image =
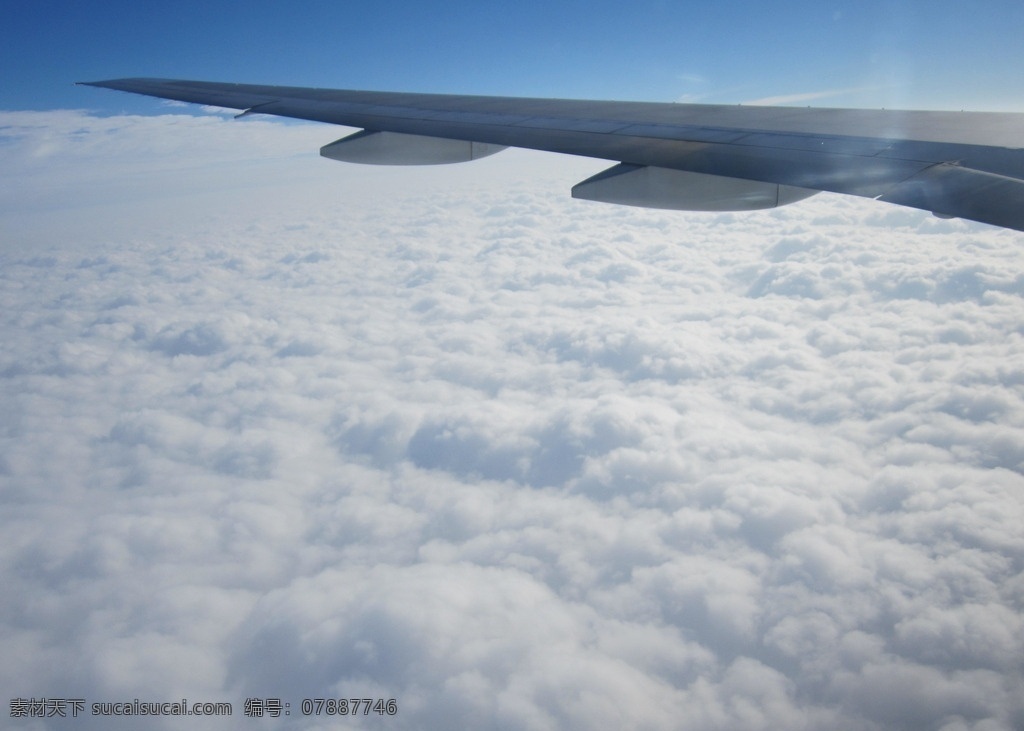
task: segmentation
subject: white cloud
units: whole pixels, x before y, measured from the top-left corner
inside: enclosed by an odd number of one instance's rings
[[[757,105],[770,106],[787,105],[836,97],[846,97],[852,95],[858,95],[868,92],[876,92],[882,87],[874,86],[839,88],[772,96],[755,99],[744,103],[748,105]]]
[[[17,173],[0,184],[0,339],[0,530],[2,684],[9,697],[231,701],[232,720],[188,719],[194,728],[242,728],[245,697],[274,695],[292,703],[292,717],[260,722],[267,728],[336,728],[336,718],[301,718],[302,697],[395,697],[397,717],[350,719],[352,728],[590,728],[594,726],[687,728],[1015,728],[1024,723],[1022,477],[1024,434],[1020,234],[827,195],[768,214],[686,215],[573,202],[566,191],[600,163],[514,151],[465,166],[423,169],[354,168],[316,158],[316,147],[344,134],[329,127],[207,117],[105,118],[70,112],[3,114],[0,165]],[[108,719],[86,717],[76,728],[109,728]]]

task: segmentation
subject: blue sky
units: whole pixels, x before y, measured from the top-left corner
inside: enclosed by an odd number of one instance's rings
[[[0,70],[4,79],[0,109],[88,108],[103,112],[159,112],[155,102],[71,87],[73,81],[141,75],[351,88],[728,103],[762,100],[825,106],[871,106],[1024,110],[1024,47],[1019,41],[1024,24],[1024,5],[1003,0],[970,5],[954,2],[662,2],[448,2],[440,4],[386,0],[377,3],[208,1],[159,4],[8,0],[0,33]]]

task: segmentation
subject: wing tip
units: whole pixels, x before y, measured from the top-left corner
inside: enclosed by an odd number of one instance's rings
[[[126,91],[135,91],[144,87],[151,88],[155,86],[166,84],[169,80],[162,78],[136,77],[127,77],[107,80],[87,81],[76,81],[75,85],[89,86],[103,88]]]

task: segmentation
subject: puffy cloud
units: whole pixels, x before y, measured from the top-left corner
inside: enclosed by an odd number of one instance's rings
[[[340,719],[353,728],[781,728],[1016,728],[1024,724],[1024,578],[1022,286],[1020,234],[829,195],[770,213],[686,215],[573,202],[566,189],[599,167],[592,161],[512,151],[462,167],[406,169],[352,167],[316,159],[315,147],[342,135],[329,127],[207,117],[105,118],[62,112],[3,114],[2,165],[18,173],[1,184],[0,463],[3,685],[11,697],[231,701],[232,719],[189,719],[198,728],[238,728],[246,697],[279,697],[292,704],[290,717],[261,721],[268,728],[334,728],[339,718],[301,716],[301,698],[395,697],[399,715]],[[16,728],[59,728],[58,722],[10,719]],[[84,718],[77,728],[109,728],[109,718]],[[132,727],[173,728],[172,720],[146,719]]]

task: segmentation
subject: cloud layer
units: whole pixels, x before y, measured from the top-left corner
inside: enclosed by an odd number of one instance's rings
[[[600,168],[600,163],[514,151],[468,165],[424,170],[352,167],[315,159],[315,149],[342,134],[328,127],[188,116],[98,118],[69,113],[0,115],[2,165],[13,172],[0,187],[4,247],[0,269],[0,473],[1,685],[14,697],[230,701],[232,719],[188,719],[195,729],[247,728],[240,706],[246,697],[279,697],[293,704],[291,717],[258,722],[269,728],[510,729],[1007,729],[1024,727],[1024,339],[1024,262],[1020,235],[879,204],[825,195],[772,213],[690,215],[573,202],[567,187]],[[396,717],[301,717],[301,698],[396,698]],[[10,719],[16,728],[60,728],[60,723]],[[74,728],[110,728],[110,719],[85,717]],[[175,728],[175,723],[134,719],[132,728]]]

